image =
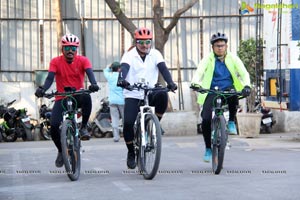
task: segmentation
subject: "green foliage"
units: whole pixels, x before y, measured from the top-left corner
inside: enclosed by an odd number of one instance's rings
[[[237,53],[239,57],[243,62],[246,68],[250,75],[251,83],[255,83],[256,77],[256,53],[256,43],[255,39],[251,38],[250,39],[241,41],[239,48]],[[260,63],[262,63],[263,58],[262,54],[263,56],[262,50],[259,56],[260,58]],[[262,47],[262,40],[260,40],[261,45]],[[260,71],[262,71],[261,69]],[[262,66],[261,67],[262,69]]]
[[[262,63],[263,65],[263,54],[262,49],[257,49],[261,51],[257,52],[256,49],[256,40],[252,38],[250,38],[250,39],[242,41],[241,42],[237,53],[239,57],[243,62],[246,68],[250,75],[251,82],[254,86],[256,82],[256,71],[259,71],[258,75],[262,77],[263,68]],[[253,87],[251,92],[251,96],[247,97],[246,103],[247,101],[247,112],[255,112],[256,92],[256,87]],[[261,63],[261,66],[256,66],[256,64],[257,60],[258,60],[258,63]],[[262,47],[263,42],[260,39],[260,46]],[[258,70],[256,70],[256,67],[258,67]],[[255,59],[257,58],[257,57],[258,56],[259,59]]]

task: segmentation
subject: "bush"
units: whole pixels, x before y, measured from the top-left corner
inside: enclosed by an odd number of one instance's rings
[[[250,39],[242,41],[241,42],[237,53],[239,57],[243,62],[246,68],[250,75],[251,84],[255,86],[253,87],[252,88],[251,94],[247,99],[247,111],[250,112],[255,112],[256,103],[256,92],[257,94],[256,85],[256,80],[257,76],[256,71],[259,71],[258,75],[262,77],[263,67],[264,66],[259,66],[259,69],[256,69],[257,56],[259,56],[259,58],[258,62],[262,64],[263,62],[263,57],[262,50],[260,51],[262,55],[257,55],[256,42],[253,38],[250,38]],[[262,47],[262,40],[260,40],[260,44]]]
[[[237,53],[239,57],[243,62],[246,68],[250,75],[251,83],[255,83],[256,77],[256,58],[257,54],[256,49],[256,41],[252,38],[251,38],[247,40],[242,40],[241,42]],[[261,55],[257,55],[260,56],[260,63],[264,63],[262,62],[263,60],[262,52],[261,50]],[[262,70],[258,70],[260,71],[259,75],[261,76],[262,74]],[[262,40],[260,40],[261,45],[262,44]]]

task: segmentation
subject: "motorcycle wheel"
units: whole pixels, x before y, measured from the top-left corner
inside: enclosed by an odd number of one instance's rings
[[[2,134],[3,140],[6,142],[15,142],[17,140],[17,136],[16,132],[14,132],[9,134],[5,131],[3,131]]]
[[[33,141],[33,134],[32,133],[33,129],[29,128],[28,128],[24,126],[22,129],[22,134],[23,132],[22,137],[23,141]]]
[[[266,126],[265,129],[266,133],[270,134],[272,131],[272,127],[270,126]]]
[[[2,133],[3,131],[1,127],[0,128],[0,142],[2,142],[3,138],[2,137]]]
[[[96,137],[97,138],[102,138],[106,136],[106,133],[103,133],[96,124],[92,127],[92,135]]]
[[[51,139],[50,128],[50,122],[48,121],[46,121],[40,124],[40,133],[41,137],[45,140],[49,140]]]

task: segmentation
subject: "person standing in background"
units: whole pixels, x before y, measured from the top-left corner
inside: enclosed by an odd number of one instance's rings
[[[113,62],[112,64],[104,69],[104,75],[108,82],[109,92],[109,97],[110,111],[112,122],[113,134],[113,138],[114,142],[118,142],[120,138],[119,123],[121,117],[123,122],[124,112],[124,105],[123,88],[117,86],[118,76],[119,76],[120,64],[119,62]]]

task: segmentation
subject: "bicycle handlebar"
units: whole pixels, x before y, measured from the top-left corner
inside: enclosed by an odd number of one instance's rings
[[[242,92],[238,92],[233,89],[229,90],[221,91],[222,90],[207,89],[196,87],[191,87],[192,90],[193,88],[193,90],[203,94],[206,93],[212,93],[217,95],[228,96],[232,96],[237,95],[235,96],[240,96],[240,98],[244,98],[247,96],[243,96]]]
[[[49,99],[55,96],[66,96],[73,95],[88,94],[92,93],[93,92],[87,89],[79,89],[81,90],[72,91],[68,91],[62,92],[54,91],[56,92],[52,91],[51,93],[46,93],[42,96]]]
[[[147,85],[144,83],[134,83],[133,85],[129,85],[126,87],[124,88],[131,91],[133,90],[137,90],[152,91],[163,91],[167,92],[171,91],[169,88],[165,87],[160,87],[162,86],[152,88]]]

